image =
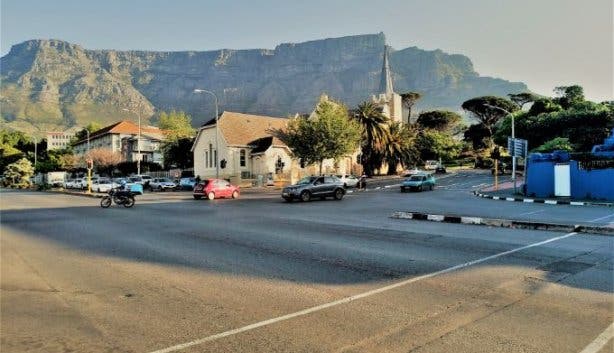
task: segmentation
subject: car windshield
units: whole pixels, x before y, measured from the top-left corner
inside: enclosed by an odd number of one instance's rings
[[[159,182],[171,182],[171,180],[167,178],[163,178],[159,179]]]
[[[298,181],[297,185],[303,185],[310,184],[316,178],[314,177],[305,177]]]
[[[421,181],[425,180],[425,177],[424,176],[420,176],[414,175],[409,178],[410,181]]]

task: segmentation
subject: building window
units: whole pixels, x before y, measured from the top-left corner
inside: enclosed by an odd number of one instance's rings
[[[213,153],[212,144],[209,144],[209,161],[208,166],[209,168],[213,166]]]
[[[214,164],[213,166],[217,168],[217,150],[214,150]]]
[[[204,163],[206,168],[210,167],[209,166],[208,162],[209,160],[209,152],[207,151],[205,151],[205,160],[204,158],[205,163]]]
[[[240,152],[240,167],[245,167],[246,165],[246,151],[243,149],[241,149]]]

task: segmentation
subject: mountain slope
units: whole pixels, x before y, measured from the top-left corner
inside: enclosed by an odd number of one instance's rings
[[[59,40],[32,40],[13,46],[8,54],[0,59],[2,116],[7,126],[27,131],[58,129],[75,125],[84,125],[91,121],[106,124],[130,117],[135,118],[137,110],[147,120],[156,110],[181,109],[193,115],[195,124],[199,124],[213,116],[214,106],[210,96],[193,94],[193,88],[204,88],[215,92],[220,100],[220,110],[280,116],[310,111],[322,91],[343,101],[351,108],[377,91],[385,41],[384,33],[319,40],[295,44],[281,44],[274,49],[236,50],[225,49],[205,52],[166,52],[90,50]],[[446,108],[458,110],[461,103],[468,98],[486,94],[503,95],[526,90],[526,85],[488,77],[480,77],[474,70],[470,59],[461,55],[449,55],[439,50],[427,51],[412,47],[390,53],[396,92],[419,91],[425,96],[417,108]]]

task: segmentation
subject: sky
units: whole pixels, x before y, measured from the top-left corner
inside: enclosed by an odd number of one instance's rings
[[[449,53],[466,55],[473,61],[475,70],[482,75],[523,82],[535,93],[552,96],[554,87],[575,84],[583,86],[588,99],[599,101],[614,99],[613,0],[319,0],[49,0],[0,0],[0,55],[5,56],[13,45],[31,39],[62,39],[90,49],[145,50],[162,51],[273,48],[278,44],[352,35],[385,32],[388,44],[397,50],[413,46],[428,50],[439,49]]]

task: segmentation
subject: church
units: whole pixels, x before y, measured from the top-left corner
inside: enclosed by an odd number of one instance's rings
[[[372,102],[382,106],[384,115],[386,115],[391,121],[408,123],[407,118],[403,119],[403,109],[402,98],[398,93],[394,92],[393,80],[389,60],[389,47],[385,45],[383,63],[379,87],[379,94],[371,96]]]

